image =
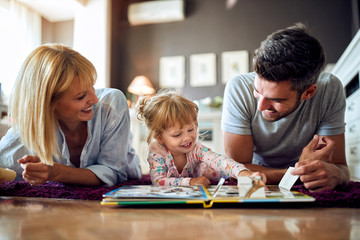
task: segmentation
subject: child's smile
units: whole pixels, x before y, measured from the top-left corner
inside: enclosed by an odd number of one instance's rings
[[[191,151],[195,145],[194,143],[195,143],[197,135],[197,130],[196,126],[194,122],[190,124],[184,125],[181,129],[178,123],[173,126],[169,127],[165,130],[162,132],[161,136],[159,136],[158,140],[160,144],[164,144],[166,147],[171,153],[174,157],[174,155],[185,154]]]
[[[183,146],[186,148],[188,148],[192,146],[192,142],[189,143]]]

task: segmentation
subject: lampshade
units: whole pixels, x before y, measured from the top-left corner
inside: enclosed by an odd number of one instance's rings
[[[144,76],[136,76],[132,81],[127,90],[131,93],[136,95],[141,96],[152,94],[156,93],[155,92],[155,90],[153,86],[148,78]]]

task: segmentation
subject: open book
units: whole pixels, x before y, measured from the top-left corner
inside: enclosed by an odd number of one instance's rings
[[[214,203],[224,204],[239,203],[269,203],[292,202],[312,202],[316,200],[313,197],[297,192],[292,191],[276,186],[271,185],[267,186],[262,189],[264,194],[255,194],[252,196],[245,196],[236,185],[222,185],[224,181],[220,181],[218,185],[213,185],[208,188],[200,185],[198,186],[163,186],[139,185],[123,186],[103,195],[102,205],[150,205],[183,204],[201,204],[206,208],[212,207]]]

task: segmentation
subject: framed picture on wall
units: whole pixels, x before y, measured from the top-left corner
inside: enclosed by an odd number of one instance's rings
[[[223,52],[221,56],[222,60],[222,83],[225,84],[235,76],[239,74],[246,73],[250,72],[249,71],[249,52],[245,50],[241,50],[243,51],[233,51]]]
[[[217,82],[216,79],[216,54],[214,53],[207,53],[203,54],[194,54],[190,56],[190,84],[192,87],[215,86]]]
[[[159,84],[161,88],[173,88],[177,89],[182,88],[185,86],[185,57],[183,56],[169,56],[165,57],[161,57],[159,63],[160,68],[159,71],[159,75],[160,79],[159,80]]]

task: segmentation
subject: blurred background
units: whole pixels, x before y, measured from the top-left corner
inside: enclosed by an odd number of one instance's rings
[[[146,76],[157,91],[160,87],[160,58],[177,56],[182,58],[182,67],[174,69],[181,72],[180,83],[174,83],[174,87],[192,100],[222,96],[226,81],[221,80],[225,69],[222,66],[222,52],[243,51],[249,53],[246,58],[247,71],[252,71],[251,58],[254,51],[267,36],[275,30],[289,26],[297,22],[305,23],[312,33],[319,38],[325,49],[329,68],[337,61],[359,28],[359,0],[353,0],[232,0],[181,0],[183,9],[174,9],[183,13],[182,20],[167,21],[134,25],[129,23],[129,9],[131,5],[157,1],[119,0],[0,0],[0,53],[0,80],[4,99],[8,96],[17,73],[23,60],[28,53],[40,44],[48,42],[57,42],[71,46],[93,62],[98,72],[98,80],[96,87],[112,87],[120,89],[129,97],[127,89],[135,76]],[[211,82],[198,85],[191,83],[191,55],[212,53],[211,63],[215,62],[215,66],[211,65]],[[173,11],[173,7],[146,6],[140,10],[144,16],[151,14],[160,14]],[[209,63],[210,59],[204,58],[205,66]]]

